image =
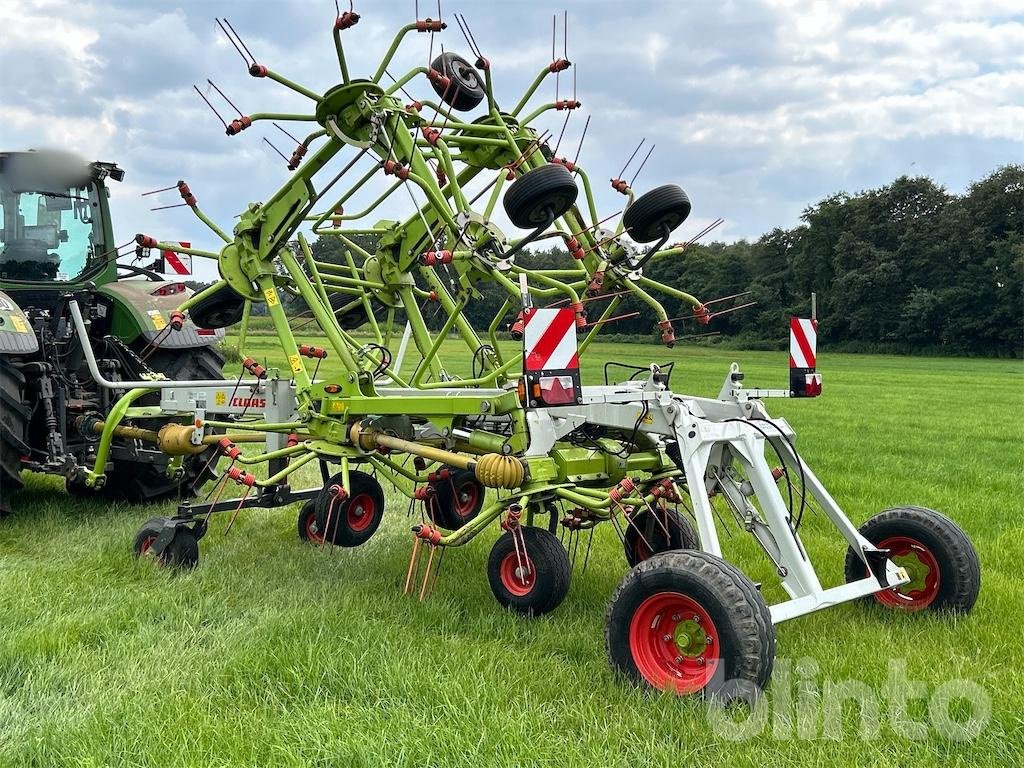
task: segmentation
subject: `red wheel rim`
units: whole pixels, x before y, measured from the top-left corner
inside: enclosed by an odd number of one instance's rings
[[[515,596],[520,597],[528,595],[534,587],[536,582],[536,570],[531,560],[525,555],[517,555],[515,551],[507,554],[502,560],[499,571],[502,584],[508,592]]]
[[[156,539],[155,535],[144,538],[140,546],[140,551],[139,553],[140,557],[146,556],[149,552],[153,545]]]
[[[646,598],[633,614],[629,629],[630,651],[638,670],[645,680],[655,688],[683,695],[696,693],[705,688],[716,672],[720,661],[720,641],[716,626],[702,605],[687,595],[674,592],[660,592]]]
[[[650,548],[646,545],[643,539],[637,538],[634,547],[634,555],[637,563],[645,561],[651,556]]]
[[[905,569],[912,580],[908,584],[875,593],[874,598],[883,605],[913,612],[927,608],[938,596],[941,580],[941,574],[938,561],[929,549],[917,540],[906,536],[892,536],[878,543],[878,548],[890,550],[889,558],[897,565]]]
[[[479,489],[475,482],[469,481],[456,488],[455,499],[455,510],[459,517],[464,518],[471,514],[476,507],[479,496]]]
[[[311,509],[306,515],[304,528],[306,535],[308,541],[319,544],[323,542],[324,538],[317,528],[315,512]]]
[[[347,517],[348,527],[354,531],[363,531],[369,527],[374,517],[375,509],[375,503],[373,498],[368,494],[364,493],[353,497],[349,502],[347,508]]]

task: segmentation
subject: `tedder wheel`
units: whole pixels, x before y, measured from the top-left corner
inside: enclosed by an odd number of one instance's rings
[[[340,327],[344,330],[355,330],[370,321],[364,305],[360,303],[342,313],[341,309],[352,303],[352,297],[345,294],[333,293],[329,295],[330,305]],[[387,309],[386,305],[372,294],[369,299],[371,308],[377,317],[381,316]]]
[[[524,556],[522,548],[517,552],[512,532],[505,532],[492,547],[488,560],[488,578],[493,594],[502,606],[528,616],[542,615],[558,607],[568,592],[571,576],[571,567],[568,555],[556,536],[541,528],[520,526],[526,551]]]
[[[549,164],[531,170],[519,178],[510,186],[503,199],[505,211],[514,225],[522,229],[534,229],[545,224],[550,216],[558,217],[564,215],[573,205],[578,194],[578,189],[571,173],[560,164]]]
[[[477,70],[467,60],[452,52],[444,52],[431,63],[431,68],[439,72],[450,80],[450,85],[446,88],[441,83],[432,81],[432,86],[439,97],[457,111],[470,111],[480,104],[486,96],[481,78]]]
[[[450,530],[456,530],[475,518],[483,506],[485,495],[485,488],[472,470],[460,469],[451,469],[451,476],[449,480],[441,481],[436,484],[436,522],[441,526]]]
[[[244,299],[227,285],[201,299],[189,308],[188,313],[193,323],[200,328],[217,329],[225,328],[240,321],[242,317],[244,306]]]
[[[720,558],[700,551],[689,550],[663,553],[637,565],[625,576],[613,595],[606,617],[606,646],[613,669],[631,680],[680,695],[700,694],[716,700],[755,699],[770,679],[775,657],[775,633],[769,609],[753,583],[737,569]]]
[[[876,593],[866,598],[884,606],[912,612],[928,609],[966,614],[971,610],[979,594],[981,577],[979,560],[975,548],[963,530],[947,517],[933,510],[917,507],[908,506],[888,509],[867,521],[858,532],[878,548],[889,550],[889,558],[907,571],[911,581],[905,585]],[[854,549],[848,549],[844,573],[848,582],[864,578],[869,571]]]
[[[136,535],[134,543],[134,551],[136,558],[152,558],[159,566],[189,569],[195,568],[199,560],[199,548],[197,539],[190,529],[183,527],[177,528],[172,539],[162,553],[158,557],[150,551],[163,528],[163,518],[152,518],[142,525]]]
[[[382,487],[371,475],[352,469],[349,473],[350,486],[346,498],[340,501],[332,500],[331,487],[343,485],[341,472],[331,478],[315,500],[315,519],[317,528],[328,542],[345,547],[354,547],[365,543],[378,529],[384,513],[384,496]]]
[[[646,510],[634,516],[626,531],[624,545],[625,556],[630,566],[634,566],[661,552],[683,549],[699,549],[699,539],[690,522],[676,511],[668,509],[657,511],[657,520],[650,512]]]
[[[663,235],[663,227],[673,230],[683,223],[691,212],[691,203],[685,192],[678,185],[668,184],[653,189],[636,198],[623,214],[622,222],[626,232],[636,242],[647,243],[659,240]]]
[[[320,545],[324,540],[316,521],[316,505],[314,500],[310,499],[302,505],[298,514],[297,524],[298,534],[301,540]]]

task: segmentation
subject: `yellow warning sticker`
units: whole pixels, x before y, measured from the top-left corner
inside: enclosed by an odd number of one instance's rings
[[[227,401],[227,396],[225,392],[221,391],[217,391],[215,394],[215,401],[216,405],[221,406],[225,405]]]
[[[27,325],[24,321],[22,317],[16,314],[11,315],[11,320],[16,331],[18,332],[25,333],[29,331],[29,329]]]
[[[346,409],[346,404],[343,400],[337,399],[332,399],[328,401],[328,412],[332,414],[337,414],[344,413]]]
[[[276,289],[272,288],[266,288],[264,293],[268,306],[276,306],[279,302],[278,295]]]
[[[654,420],[653,414],[649,413],[645,415],[641,418],[641,423],[648,425],[652,424]]]
[[[162,330],[166,327],[167,323],[162,314],[159,310],[150,310],[148,313],[156,330]]]
[[[297,355],[290,355],[288,359],[292,370],[296,374],[302,371],[303,367],[300,356],[296,354]]]

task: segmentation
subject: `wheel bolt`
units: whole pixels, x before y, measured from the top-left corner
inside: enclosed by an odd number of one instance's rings
[[[665,642],[669,642],[672,638],[673,637],[669,634],[665,634],[664,636],[663,634],[663,641]]]
[[[676,622],[680,621],[681,616],[678,614],[673,614],[672,616],[672,620]]]
[[[700,618],[698,617],[700,616],[694,615],[692,620],[696,623],[700,624]]]
[[[705,660],[703,656],[701,656],[696,659],[696,662],[698,666],[702,666],[705,664]]]
[[[680,656],[676,656],[674,660],[674,663],[679,664],[681,664],[683,660],[684,659]]]

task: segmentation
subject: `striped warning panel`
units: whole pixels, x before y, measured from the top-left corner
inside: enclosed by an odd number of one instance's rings
[[[790,325],[790,368],[803,368],[813,370],[816,366],[816,320],[792,317]]]
[[[524,371],[556,371],[579,369],[577,350],[576,323],[576,312],[570,308],[527,308],[524,312]]]
[[[173,251],[167,250],[162,250],[161,254],[163,258],[164,266],[163,272],[166,274],[185,275],[192,275],[192,257],[188,254],[179,254]],[[190,242],[179,242],[179,245],[184,248],[191,248]]]

